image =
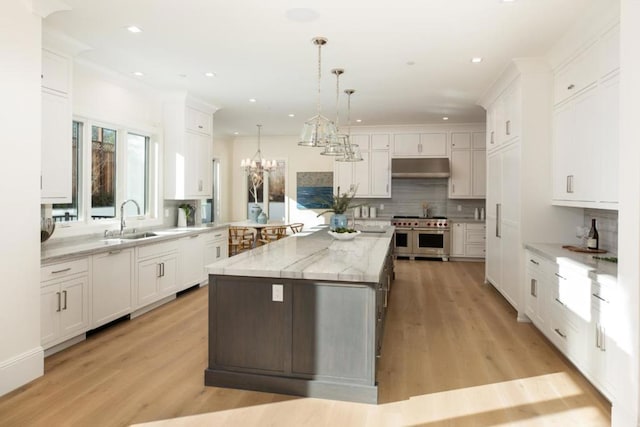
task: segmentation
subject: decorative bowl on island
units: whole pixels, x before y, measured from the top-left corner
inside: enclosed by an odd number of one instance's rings
[[[337,229],[335,230],[329,230],[328,232],[334,239],[347,241],[348,240],[352,240],[358,235],[361,233],[359,230],[349,229]]]

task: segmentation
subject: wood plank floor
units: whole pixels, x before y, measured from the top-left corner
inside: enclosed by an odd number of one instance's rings
[[[520,324],[515,321],[515,312],[492,287],[483,284],[484,263],[413,261],[396,261],[396,280],[392,291],[378,374],[381,405],[369,405],[202,386],[207,357],[207,288],[189,293],[175,301],[131,321],[122,323],[96,334],[86,341],[46,359],[44,376],[0,399],[0,426],[124,426],[137,423],[153,426],[439,426],[610,426],[610,405],[553,347],[531,324]]]

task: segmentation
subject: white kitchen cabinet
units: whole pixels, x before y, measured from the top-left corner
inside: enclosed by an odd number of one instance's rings
[[[218,230],[204,235],[204,251],[203,280],[208,283],[208,276],[207,265],[217,261],[228,257],[228,229]]]
[[[165,177],[164,186],[165,198],[181,200],[188,199],[199,199],[211,197],[212,192],[211,183],[212,165],[212,121],[215,108],[183,95],[166,101],[163,108],[164,122],[164,173]]]
[[[451,234],[451,249],[450,254],[452,257],[467,258],[485,258],[486,247],[485,243],[486,239],[486,226],[482,223],[468,223],[456,221],[452,223]]]
[[[135,287],[135,307],[140,308],[146,306],[178,291],[178,271],[179,267],[178,263],[180,246],[177,241],[168,241],[159,243],[137,247],[136,250],[136,256],[137,274]]]
[[[517,139],[520,135],[520,121],[522,97],[519,80],[516,79],[507,87],[503,91],[499,97],[487,108],[488,112],[488,130],[489,134],[487,146],[489,150],[497,148],[502,145]]]
[[[389,144],[389,134],[369,134],[351,135],[351,143],[358,144],[361,150],[363,160],[359,162],[334,162],[334,193],[340,186],[340,192],[344,193],[357,186],[356,197],[386,198],[391,197],[391,178]]]
[[[605,284],[593,282],[592,286],[591,305],[591,321],[589,325],[589,331],[587,334],[587,350],[586,354],[587,362],[587,369],[589,377],[596,385],[599,390],[605,394],[609,399],[613,399],[614,389],[615,361],[613,357],[612,348],[616,345],[611,333],[615,327],[615,313],[612,307],[612,300],[613,296]]]
[[[92,323],[92,328],[98,327],[128,314],[133,310],[134,253],[132,248],[92,255]]]
[[[41,151],[41,203],[64,203],[71,202],[72,194],[72,113],[70,96],[71,62],[69,58],[43,49],[42,56],[42,68]]]
[[[451,163],[449,185],[449,198],[456,199],[481,198],[485,198],[486,194],[486,166],[485,133],[477,132],[455,132],[451,134],[452,141],[451,144]]]
[[[89,328],[90,321],[88,297],[89,293],[88,260],[85,258],[71,261],[41,267],[41,345],[46,349],[86,332]]]
[[[569,62],[557,71],[554,80],[554,102],[558,104],[579,93],[589,88],[595,84],[598,78],[599,66],[598,67],[599,47],[597,43],[593,43],[586,47],[581,51]]]
[[[204,261],[205,239],[203,233],[192,235],[180,239],[181,253],[181,266],[180,289],[184,289],[200,283],[205,280],[204,271]]]
[[[433,132],[431,133],[412,133],[402,134],[398,133],[393,135],[393,157],[399,158],[406,157],[449,157],[447,139],[447,134],[443,132]]]
[[[539,330],[543,331],[547,330],[547,324],[549,316],[549,307],[551,299],[550,294],[551,287],[549,274],[553,271],[553,266],[546,260],[531,251],[527,251],[525,258],[526,267],[525,276],[525,308],[526,314],[532,322]]]

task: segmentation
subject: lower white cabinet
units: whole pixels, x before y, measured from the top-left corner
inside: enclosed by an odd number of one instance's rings
[[[182,289],[196,285],[204,281],[206,276],[204,273],[204,260],[205,238],[203,234],[196,234],[180,239],[181,253],[181,274],[179,287]]]
[[[91,327],[95,328],[133,312],[133,305],[134,249],[130,248],[92,255],[92,318]]]
[[[587,352],[586,352],[589,374],[596,385],[607,397],[612,398],[614,388],[613,385],[616,366],[612,351],[615,343],[611,334],[615,327],[614,321],[615,315],[610,299],[610,291],[605,284],[596,283],[594,282],[592,287],[591,302],[591,321],[589,325],[589,330],[587,334]]]
[[[178,291],[178,268],[179,246],[177,242],[173,241],[169,241],[156,244],[143,246],[136,248],[136,256],[137,270],[135,300],[135,307],[140,308],[159,300]]]
[[[204,280],[208,281],[208,276],[207,265],[222,259],[228,258],[228,233],[227,229],[222,231],[218,231],[211,233],[205,234],[204,239],[204,254],[203,277]]]
[[[549,272],[553,270],[553,265],[538,255],[527,251],[525,261],[526,264],[525,269],[525,313],[538,329],[545,330],[549,315],[548,301],[550,300],[549,292],[551,288]]]
[[[83,333],[89,329],[89,302],[88,297],[89,289],[88,262],[87,257],[83,259],[46,266],[41,268],[41,277],[46,278],[41,283],[41,345],[46,349]]]

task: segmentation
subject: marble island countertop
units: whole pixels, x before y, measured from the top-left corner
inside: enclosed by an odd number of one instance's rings
[[[41,265],[63,261],[77,257],[90,255],[132,247],[156,243],[181,237],[206,232],[212,232],[218,229],[227,227],[227,223],[213,226],[196,226],[179,228],[175,227],[144,230],[140,230],[140,232],[151,232],[157,235],[155,236],[142,239],[130,239],[122,238],[117,235],[105,238],[103,235],[93,235],[65,238],[47,241],[41,244]]]
[[[609,261],[599,260],[593,258],[594,254],[575,252],[562,248],[562,244],[532,243],[526,243],[525,248],[559,265],[565,265],[569,267],[587,270],[589,277],[598,282],[617,282],[617,264]],[[615,256],[613,253],[595,254],[595,255],[606,257]]]
[[[378,282],[393,238],[395,227],[385,227],[378,232],[363,232],[350,241],[341,241],[333,239],[327,232],[327,227],[308,230],[217,262],[207,266],[209,274],[219,275],[300,279],[354,282]]]

